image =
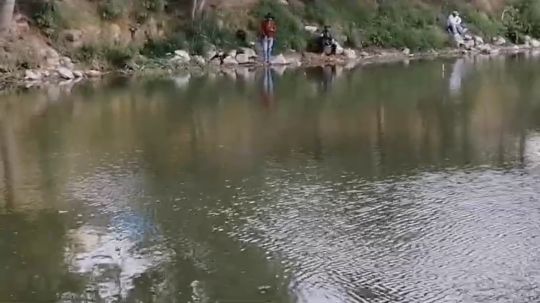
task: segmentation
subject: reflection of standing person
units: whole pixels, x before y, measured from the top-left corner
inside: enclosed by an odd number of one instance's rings
[[[270,62],[272,51],[273,46],[277,29],[276,22],[275,24],[274,18],[269,12],[265,17],[265,19],[261,25],[261,42],[263,50],[263,59],[265,63],[269,64]]]
[[[273,106],[274,102],[274,86],[273,81],[272,72],[271,68],[265,66],[263,78],[262,100],[263,105],[265,108],[269,108]]]

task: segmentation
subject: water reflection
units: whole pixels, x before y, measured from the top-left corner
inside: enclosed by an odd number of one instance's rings
[[[267,109],[271,108],[275,106],[274,93],[274,83],[273,79],[272,70],[270,67],[265,67],[264,70],[263,80],[262,95],[262,99],[261,97],[263,107],[267,108]]]
[[[81,85],[63,93],[42,94],[41,90],[4,96],[0,108],[1,197],[0,211],[0,301],[205,302],[537,302],[538,293],[534,285],[540,271],[536,253],[540,244],[535,236],[540,230],[537,216],[538,186],[539,72],[537,59],[518,57],[505,60],[412,62],[405,69],[401,64],[372,66],[350,71],[329,67],[301,70],[233,70],[225,75],[178,76],[173,79],[146,81],[116,80],[105,86]],[[449,77],[441,77],[441,64],[455,67]],[[445,102],[454,92],[460,95],[460,102]]]

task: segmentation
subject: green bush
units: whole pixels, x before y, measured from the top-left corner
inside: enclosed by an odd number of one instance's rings
[[[127,8],[128,2],[124,0],[103,0],[99,6],[99,12],[101,16],[104,20],[113,20],[117,19],[121,17],[125,14]]]
[[[45,2],[37,8],[33,16],[36,21],[37,26],[50,36],[56,35],[60,29],[65,27],[65,21],[60,13],[60,12],[55,1],[49,1]]]
[[[163,57],[167,54],[179,49],[187,49],[188,45],[185,34],[182,32],[178,32],[170,38],[158,41],[150,40],[146,42],[141,51],[142,55],[152,58],[156,58]]]
[[[413,50],[422,50],[443,47],[448,40],[439,23],[435,12],[422,7],[414,6],[403,0],[383,2],[378,8],[377,13],[370,21],[370,24],[363,29],[366,39],[363,46],[391,47],[396,48],[407,47]]]
[[[520,0],[514,5],[518,12],[520,20],[522,20],[524,34],[527,34],[536,37],[540,37],[540,1],[534,0]]]
[[[106,59],[108,63],[117,68],[125,68],[133,57],[135,53],[135,51],[129,48],[105,48],[103,51],[104,58]]]

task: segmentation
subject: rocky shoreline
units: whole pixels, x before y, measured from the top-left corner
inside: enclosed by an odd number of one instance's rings
[[[68,57],[49,58],[48,68],[40,69],[30,69],[13,73],[0,74],[0,91],[10,88],[31,87],[44,87],[52,85],[71,85],[89,79],[98,79],[108,74],[139,75],[152,74],[173,75],[178,72],[184,71],[193,72],[223,73],[228,74],[239,68],[260,68],[264,66],[258,59],[257,52],[254,48],[239,48],[239,49],[227,52],[210,51],[204,56],[191,56],[187,51],[177,50],[166,58],[159,61],[148,59],[141,56],[137,58],[124,69],[118,70],[102,71],[94,69],[87,70],[80,68]],[[407,48],[399,50],[377,49],[358,50],[339,48],[337,55],[329,56],[313,53],[288,52],[274,56],[271,66],[290,68],[308,67],[330,65],[338,65],[350,68],[368,64],[415,60],[417,59],[455,57],[471,55],[494,55],[524,52],[540,48],[540,42],[529,37],[523,45],[510,45],[501,37],[494,38],[492,43],[486,43],[479,37],[467,37],[462,41],[456,41],[457,47],[417,53],[413,53]]]

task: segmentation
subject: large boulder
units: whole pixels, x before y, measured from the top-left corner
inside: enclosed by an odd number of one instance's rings
[[[177,61],[189,62],[191,59],[191,58],[188,52],[184,50],[175,50],[174,53],[176,60]]]
[[[74,74],[73,73],[70,69],[63,67],[58,67],[56,70],[57,73],[59,77],[66,80],[70,80],[75,78]]]
[[[233,57],[232,56],[228,56],[223,59],[223,65],[236,65],[238,64],[237,60]]]
[[[26,69],[24,79],[28,81],[37,81],[42,79],[42,75],[39,71],[27,70]]]
[[[484,41],[482,37],[478,36],[475,36],[474,35],[473,40],[475,44],[475,46],[479,46],[484,44]]]
[[[494,45],[499,46],[505,45],[506,43],[506,39],[500,36],[496,36],[498,37],[493,37],[492,41]]]
[[[240,64],[246,64],[250,62],[250,57],[249,59],[248,55],[242,53],[237,55],[236,56],[236,61]]]

